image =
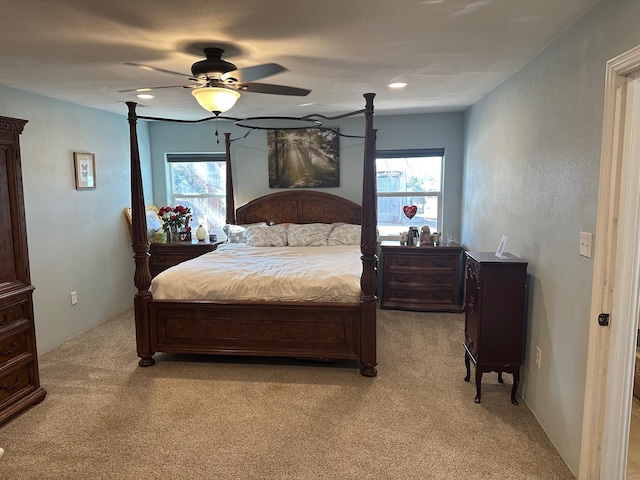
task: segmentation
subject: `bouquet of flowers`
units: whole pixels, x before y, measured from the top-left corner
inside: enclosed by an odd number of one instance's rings
[[[178,232],[184,228],[185,232],[191,230],[189,223],[191,216],[191,210],[189,207],[185,207],[181,205],[178,205],[174,207],[166,206],[159,209],[158,213],[163,221],[163,230],[168,233],[171,232]]]

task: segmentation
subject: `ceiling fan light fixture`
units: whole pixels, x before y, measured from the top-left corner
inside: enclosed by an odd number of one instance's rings
[[[208,111],[214,113],[224,113],[232,108],[240,97],[240,93],[235,90],[221,87],[200,87],[192,90],[192,94],[203,108]]]

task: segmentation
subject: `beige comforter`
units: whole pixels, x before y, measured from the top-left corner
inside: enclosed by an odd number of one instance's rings
[[[223,244],[214,251],[180,264],[162,272],[153,279],[151,289],[154,299],[193,300],[289,301],[334,302],[356,303],[360,301],[360,279],[362,272],[360,246],[294,247],[254,247],[243,244]]]

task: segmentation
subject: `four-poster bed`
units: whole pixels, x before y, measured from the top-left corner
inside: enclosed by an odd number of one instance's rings
[[[243,225],[264,222],[268,224],[360,224],[360,249],[362,265],[359,299],[350,303],[297,301],[253,301],[228,299],[208,300],[164,300],[153,298],[151,291],[151,274],[149,270],[149,249],[136,126],[137,119],[176,121],[168,119],[137,116],[134,102],[128,102],[131,150],[132,233],[135,264],[134,282],[138,290],[134,298],[137,351],[141,367],[153,365],[155,352],[358,360],[362,376],[376,376],[376,212],[375,131],[373,127],[373,94],[365,94],[365,109],[335,118],[364,113],[365,121],[362,204],[358,205],[346,199],[319,191],[303,190],[287,190],[255,199],[235,209],[231,171],[230,134],[225,134],[227,175],[226,198],[227,223]]]

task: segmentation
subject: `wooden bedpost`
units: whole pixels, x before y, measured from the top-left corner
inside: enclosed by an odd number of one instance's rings
[[[132,246],[134,254],[135,264],[134,283],[138,291],[134,298],[134,308],[136,331],[137,354],[140,358],[139,365],[143,367],[152,366],[155,362],[151,345],[149,322],[149,303],[151,296],[149,289],[151,282],[151,275],[149,267],[149,244],[147,234],[146,215],[137,134],[136,102],[127,102],[130,133],[131,171],[131,189],[132,239]]]
[[[236,224],[235,210],[233,186],[230,146],[231,146],[230,133],[226,132],[225,135],[226,167],[226,224]]]
[[[363,94],[366,100],[365,115],[365,133],[362,204],[361,246],[363,273],[361,279],[362,301],[361,310],[360,359],[362,375],[372,377],[377,375],[376,336],[376,297],[377,237],[376,233],[377,217],[377,198],[375,158],[375,138],[376,132],[373,127],[373,119],[374,109],[373,105],[374,93]]]

